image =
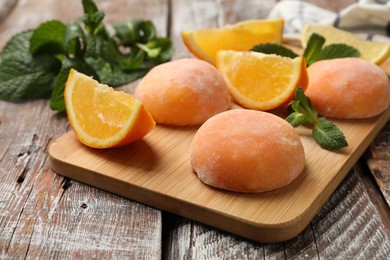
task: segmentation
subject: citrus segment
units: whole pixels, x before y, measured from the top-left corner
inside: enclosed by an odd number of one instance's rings
[[[259,110],[271,110],[289,102],[294,96],[296,89],[300,86],[304,89],[307,87],[308,79],[305,59],[301,56],[294,59],[271,54],[266,54],[254,52],[218,51],[217,67],[227,82],[229,90],[235,101],[244,107]]]
[[[104,85],[89,77],[72,69],[69,74],[66,84],[64,94],[66,109],[70,124],[75,134],[82,143],[90,147],[97,148],[106,148],[124,146],[141,138],[153,129],[155,122],[139,100],[124,92],[116,91],[111,87]]]
[[[280,44],[282,40],[283,28],[283,19],[270,19],[268,20],[249,20],[226,26],[221,28],[209,29],[202,29],[182,32],[182,38],[184,43],[192,54],[198,58],[202,59],[214,65],[216,64],[216,57],[219,50],[249,51],[254,45],[268,42]]]
[[[351,46],[359,50],[361,58],[376,64],[380,64],[386,60],[390,55],[390,43],[381,42],[377,41],[371,41],[365,40],[351,33],[331,26],[315,24],[306,24],[302,30],[301,39],[301,43],[304,48],[313,32],[322,35],[326,40],[325,45],[337,43],[343,43]]]

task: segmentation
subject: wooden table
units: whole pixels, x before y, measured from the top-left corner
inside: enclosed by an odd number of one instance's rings
[[[47,151],[50,141],[70,130],[67,118],[50,110],[47,99],[21,103],[0,102],[0,258],[12,259],[29,258],[73,258],[190,259],[227,258],[240,259],[277,258],[304,258],[343,259],[347,258],[384,259],[390,257],[390,124],[388,123],[305,230],[295,238],[281,243],[263,244],[254,242],[197,222],[149,207],[60,176],[50,169]],[[180,39],[180,31],[196,28],[221,26],[228,23],[254,18],[265,18],[277,1],[273,0],[262,1],[248,0],[237,1],[141,0],[126,0],[106,1],[98,0],[96,5],[106,13],[105,23],[140,17],[153,20],[160,35],[169,35],[175,44],[174,59],[191,56]],[[26,1],[0,0],[0,48],[14,34],[28,28],[35,28],[40,22],[55,18],[65,22],[79,17],[82,12],[81,1],[30,0]],[[311,0],[310,2],[337,12],[355,0],[329,1]],[[121,88],[132,93],[137,83],[137,81]]]

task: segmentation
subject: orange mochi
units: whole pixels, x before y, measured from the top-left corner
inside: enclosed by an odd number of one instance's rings
[[[344,119],[352,119],[367,118],[375,116],[381,113],[389,107],[390,103],[390,82],[388,77],[382,69],[374,64],[359,58],[339,58],[341,59],[324,60],[313,63],[308,69],[309,83],[305,92],[311,101],[314,108],[323,116]]]
[[[230,191],[252,193],[262,192],[277,189],[290,183],[303,171],[305,164],[304,148],[298,134],[292,126],[280,117],[267,112],[245,109],[234,109],[219,114],[209,119],[199,128],[192,141],[190,148],[190,156],[192,169],[205,184]]]
[[[159,65],[153,68],[140,82],[136,89],[134,96],[142,101],[145,107],[149,112],[157,123],[169,125],[184,126],[200,125],[212,116],[228,109],[231,102],[231,98],[226,83],[216,68],[208,63],[204,61],[193,58],[184,58]]]

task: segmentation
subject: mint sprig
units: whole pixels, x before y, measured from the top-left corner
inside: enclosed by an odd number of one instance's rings
[[[294,58],[298,57],[298,54],[295,53],[290,49],[281,45],[272,43],[266,43],[262,44],[256,45],[250,49],[251,51],[260,52],[266,54],[277,54],[284,57]]]
[[[80,18],[80,19],[85,25],[85,29],[88,33],[95,34],[101,23],[104,18],[105,14],[104,13],[99,11],[95,3],[91,0],[82,0],[82,2],[84,13]]]
[[[332,150],[338,150],[344,147],[349,146],[344,135],[340,129],[330,121],[322,117],[318,117],[318,113],[316,111],[312,106],[310,100],[304,93],[303,89],[300,87],[296,90],[295,99],[291,102],[291,107],[293,111],[285,120],[290,123],[293,127],[297,127],[301,125],[311,125],[313,129],[312,135],[315,140],[323,149]]]
[[[304,48],[303,57],[305,58],[307,66],[309,66],[315,62],[320,60],[340,58],[349,57],[359,57],[360,53],[357,49],[351,46],[342,43],[338,43],[332,44],[325,46],[326,39],[322,36],[316,33],[313,33],[310,38],[305,49]],[[253,51],[260,52],[267,54],[275,54],[286,57],[293,58],[300,56],[288,48],[278,44],[268,43],[256,45],[249,50]]]
[[[81,22],[71,21],[67,24],[57,20],[46,21],[33,30],[20,33],[13,36],[0,53],[0,100],[19,101],[46,98],[50,97],[50,107],[57,111],[65,111],[63,93],[68,73],[71,68],[93,77],[100,82],[114,87],[129,83],[146,74],[148,70],[154,66],[169,60],[173,53],[173,46],[171,40],[166,37],[158,37],[152,21],[136,19],[113,24],[114,33],[110,34],[103,22],[105,14],[99,10],[92,0],[82,0],[84,13],[80,18]]]
[[[360,53],[357,49],[351,46],[342,43],[332,44],[324,47],[326,40],[324,37],[314,32],[309,39],[306,47],[303,54],[307,62],[307,66],[309,66],[315,62],[320,60],[340,58],[351,57],[359,57]]]
[[[29,45],[28,41],[31,37],[33,31],[27,31],[18,34],[10,40],[3,50],[3,51],[0,57],[0,99],[14,101],[31,99],[46,98],[50,97],[53,87],[53,83],[57,73],[61,66],[61,62],[50,55],[43,54],[38,56],[32,56],[29,52]]]

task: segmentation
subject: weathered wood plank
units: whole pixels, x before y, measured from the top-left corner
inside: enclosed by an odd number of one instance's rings
[[[48,103],[44,101],[35,101],[30,103],[15,104],[0,102],[1,134],[0,162],[1,176],[0,187],[1,191],[0,196],[0,255],[15,258],[22,258],[26,255],[33,258],[46,258],[54,256],[76,256],[117,257],[124,256],[131,257],[160,256],[161,215],[159,211],[63,178],[48,169],[46,149],[49,142],[52,138],[67,131],[68,127],[65,117],[56,115],[48,109]]]
[[[0,23],[7,17],[15,5],[17,4],[18,0],[0,0]]]
[[[377,200],[371,198],[372,194],[371,189],[376,188],[365,177],[368,173],[362,169],[359,165],[352,170],[349,177],[345,179],[326,205],[321,210],[312,222],[313,229],[316,235],[316,242],[320,257],[325,257],[345,259],[352,258],[379,259],[387,259],[390,255],[389,216],[389,209],[377,204]],[[378,210],[379,205],[387,211],[387,215],[381,214]]]
[[[66,258],[76,258],[80,256],[87,256],[93,258],[117,258],[124,257],[145,258],[149,256],[156,259],[160,257],[160,241],[161,217],[160,212],[142,205],[76,182],[61,179],[60,177],[49,170],[45,170],[34,188],[33,194],[38,194],[38,198],[31,197],[32,200],[37,200],[37,205],[31,212],[33,227],[29,243],[28,256],[34,258],[44,258],[51,256]],[[51,183],[57,182],[56,178],[62,180],[62,195],[56,191],[52,194],[48,192],[46,187],[55,186]],[[34,204],[28,201],[29,205]]]
[[[270,244],[258,244],[196,222],[168,214],[164,214],[162,231],[160,211],[155,210],[79,183],[62,178],[47,168],[46,148],[51,139],[66,132],[69,128],[65,118],[49,110],[47,100],[16,104],[0,101],[0,256],[10,258],[122,258],[160,258],[161,231],[164,243],[163,258],[184,259],[229,257],[249,259],[256,258],[278,259],[283,258],[345,258],[357,256],[382,259],[389,256],[389,231],[388,208],[379,205],[376,187],[366,183],[367,176],[364,170],[356,168],[347,177],[310,225],[298,237],[284,243]],[[101,0],[97,4],[108,12],[106,21],[122,20],[135,14],[142,18],[149,17],[154,21],[160,34],[169,34],[174,38],[176,50],[175,58],[190,56],[181,41],[180,34],[181,30],[212,26],[214,27],[240,20],[263,17],[276,1],[227,1],[190,1],[180,0],[172,1],[172,11],[171,16],[161,14],[169,11],[169,1],[142,1],[142,6],[136,1],[115,1],[115,5]],[[43,21],[52,18],[64,20],[77,18],[81,12],[81,5],[79,0],[65,1],[44,0],[20,1],[14,7],[15,0],[2,0],[0,6],[0,48],[14,34],[22,29],[33,28]],[[388,200],[388,181],[385,177],[388,172],[388,124],[371,147],[366,158],[369,166]],[[352,1],[330,1],[310,0],[310,2],[339,11]],[[132,91],[136,84],[131,84],[122,88]],[[358,219],[360,211],[365,212]],[[170,23],[172,27],[166,30]]]
[[[389,219],[379,212],[377,203],[371,198],[370,189],[375,188],[372,183],[367,184],[364,176],[368,173],[357,167],[353,169],[310,224],[298,237],[282,243],[268,244],[255,243],[196,222],[184,219],[168,214],[164,216],[164,221],[172,228],[164,235],[164,256],[168,259],[197,259],[220,258],[227,255],[232,258],[258,259],[256,258],[273,259],[285,258],[290,259],[300,259],[304,258],[311,259],[319,257],[326,259],[349,259],[353,258],[378,259],[384,259],[390,255]],[[388,211],[387,207],[382,208]]]
[[[151,208],[64,178],[49,170],[47,159],[47,146],[52,139],[70,130],[65,116],[57,114],[49,109],[48,101],[41,100],[22,103],[0,102],[0,257],[16,259],[28,257],[45,259],[62,258],[161,258],[161,212]],[[66,22],[72,19],[77,19],[82,13],[81,0],[65,1],[48,0],[44,1],[31,0],[33,1],[18,1],[16,5],[7,9],[11,11],[0,24],[0,48],[4,45],[12,35],[25,29],[34,28],[40,23],[49,19],[58,19]],[[107,13],[106,23],[139,17],[153,20],[160,35],[167,35],[167,18],[168,5],[167,1],[151,1],[143,1],[144,5],[139,5],[138,1],[96,1],[97,5]],[[122,88],[134,89],[134,83]],[[0,6],[2,11],[6,6]]]
[[[389,149],[390,145],[390,121],[387,124],[371,145],[365,154],[365,158],[370,169],[381,191],[390,208],[390,153]]]
[[[356,169],[350,173],[309,226],[297,237],[284,243],[268,244],[255,243],[196,222],[169,214],[163,214],[164,231],[163,257],[167,259],[199,259],[228,257],[235,259],[255,259],[259,258],[272,259],[292,258],[297,259],[306,258],[310,259],[320,257],[325,259],[333,257],[335,251],[338,256],[349,258],[357,256],[366,257],[385,257],[390,255],[389,248],[389,236],[384,230],[389,228],[387,221],[383,220],[383,214],[377,211],[376,206],[368,194],[370,189],[376,189],[372,185],[368,188],[362,184],[362,174],[368,174]],[[209,27],[216,27],[241,20],[265,17],[268,11],[268,3],[272,7],[275,2],[271,1],[254,2],[246,0],[245,4],[235,1],[234,5],[223,5],[221,1],[202,1],[202,5],[186,5],[186,1],[173,1],[172,9],[175,14],[172,21],[173,35],[177,47],[176,58],[191,56],[181,41],[179,35],[182,30],[186,30]],[[324,8],[328,8],[336,12],[357,1],[308,1]],[[351,211],[352,206],[362,199],[364,207],[356,207]],[[362,246],[362,249],[357,248],[362,242],[368,240],[372,242],[367,246]],[[332,244],[333,240],[340,241],[347,241],[347,243],[338,242],[337,245]],[[323,229],[323,223],[332,222]],[[267,10],[267,12],[263,12],[258,9]],[[360,210],[365,213],[360,216]],[[335,214],[332,209],[340,213]],[[388,209],[383,207],[384,212]]]

